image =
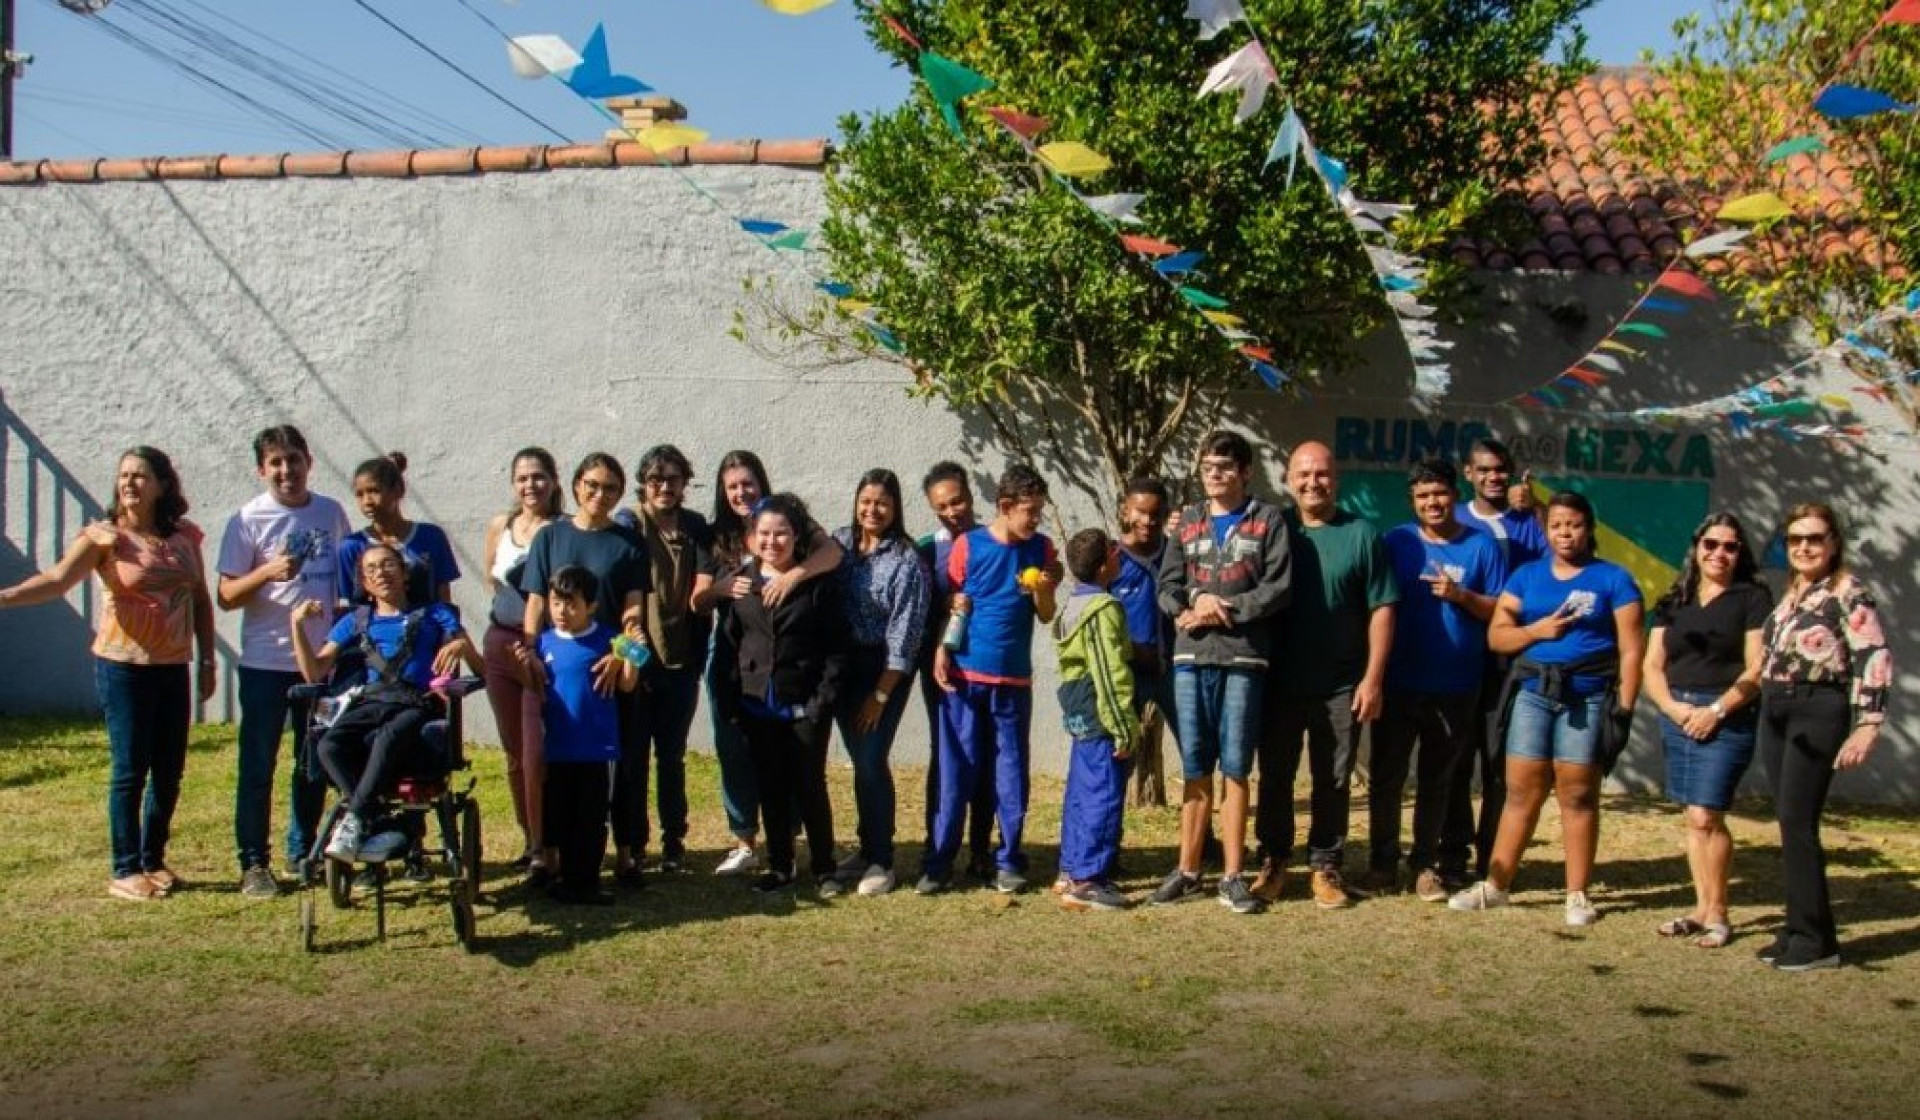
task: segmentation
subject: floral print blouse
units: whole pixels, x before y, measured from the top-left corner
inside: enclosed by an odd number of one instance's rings
[[[1892,660],[1875,602],[1863,586],[1849,577],[1837,590],[1832,576],[1813,583],[1800,594],[1783,597],[1770,616],[1763,631],[1765,654],[1761,675],[1763,683],[1794,684],[1825,683],[1847,685],[1857,724],[1882,723],[1892,677]]]

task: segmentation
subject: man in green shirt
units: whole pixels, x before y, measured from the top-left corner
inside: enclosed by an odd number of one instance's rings
[[[1350,809],[1350,787],[1362,725],[1379,718],[1399,590],[1376,527],[1337,507],[1338,481],[1331,450],[1322,443],[1308,441],[1295,448],[1287,463],[1286,484],[1296,506],[1285,515],[1294,566],[1294,596],[1287,610],[1277,618],[1276,656],[1266,692],[1267,709],[1257,755],[1260,779],[1255,831],[1263,859],[1252,892],[1270,902],[1279,899],[1294,840],[1293,785],[1304,743],[1311,777],[1311,807],[1307,846],[1312,898],[1321,908],[1341,908],[1353,902],[1341,876]]]

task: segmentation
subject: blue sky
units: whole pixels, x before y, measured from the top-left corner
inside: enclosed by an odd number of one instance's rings
[[[500,37],[480,16],[513,34],[552,32],[579,46],[595,22],[605,21],[615,69],[631,73],[690,107],[690,122],[720,137],[831,137],[840,114],[887,107],[902,98],[908,81],[868,44],[846,0],[806,17],[781,17],[754,0],[229,0],[115,0],[100,19],[73,15],[53,0],[18,0],[17,48],[36,56],[17,90],[16,156],[20,158],[402,147],[365,126],[330,118],[274,80],[288,77],[267,60],[283,60],[309,71],[314,86],[351,91],[358,106],[376,106],[390,133],[418,139],[408,146],[507,144],[598,138],[607,123],[554,81],[522,82],[509,71]],[[1704,0],[1598,0],[1585,19],[1592,54],[1603,62],[1633,62],[1643,48],[1665,49],[1674,18],[1705,6]],[[102,20],[143,42],[206,58],[206,46],[184,48],[164,30],[169,15],[232,39],[270,74],[249,73],[218,60],[196,62],[202,71],[284,114],[277,120],[225,98],[112,34]],[[516,105],[510,109],[379,22],[370,6]]]

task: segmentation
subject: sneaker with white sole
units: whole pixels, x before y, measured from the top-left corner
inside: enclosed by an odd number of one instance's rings
[[[280,888],[269,868],[261,864],[256,864],[245,869],[240,884],[240,893],[245,897],[258,899],[276,897],[280,892]]]
[[[1065,909],[1079,911],[1101,911],[1112,912],[1125,910],[1128,906],[1128,898],[1110,883],[1088,881],[1072,884],[1059,897],[1060,905]]]
[[[1481,881],[1454,895],[1448,901],[1449,908],[1456,911],[1481,911],[1509,906],[1510,902],[1509,892],[1492,887],[1488,881]]]
[[[757,869],[759,865],[757,855],[753,846],[741,843],[731,849],[716,868],[715,874],[722,876],[740,876]]]
[[[824,900],[843,896],[846,892],[847,888],[837,874],[830,873],[817,876],[816,881],[817,896]]]
[[[1266,908],[1266,903],[1252,894],[1246,881],[1241,874],[1223,875],[1219,882],[1218,897],[1221,904],[1236,914],[1246,915],[1259,913]]]
[[[1584,891],[1568,891],[1565,900],[1565,922],[1568,927],[1588,927],[1598,921],[1600,915]]]
[[[877,897],[891,892],[897,886],[897,879],[893,870],[876,864],[868,866],[860,877],[856,889],[858,895],[862,897]]]
[[[1353,897],[1346,888],[1341,872],[1338,868],[1327,867],[1312,871],[1310,882],[1311,894],[1316,906],[1322,909],[1338,909],[1353,906]]]
[[[342,815],[333,832],[324,854],[329,858],[345,862],[353,862],[359,858],[363,840],[364,826],[358,814],[348,810]]]
[[[1201,876],[1197,873],[1190,874],[1177,868],[1170,873],[1149,897],[1149,904],[1158,906],[1175,904],[1202,895],[1204,887]]]
[[[1013,895],[1024,891],[1028,884],[1027,879],[1018,872],[1009,870],[999,870],[995,875],[994,888],[999,894]]]

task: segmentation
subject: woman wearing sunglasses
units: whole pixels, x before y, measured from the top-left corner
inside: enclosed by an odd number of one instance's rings
[[[1699,948],[1722,948],[1732,937],[1727,900],[1733,842],[1724,816],[1754,755],[1763,628],[1772,606],[1771,592],[1757,579],[1757,565],[1739,520],[1729,512],[1712,513],[1697,528],[1679,578],[1654,607],[1644,667],[1644,693],[1658,708],[1666,761],[1668,797],[1685,807],[1687,856],[1696,897],[1693,911],[1658,925],[1660,936],[1689,939]]]
[[[1760,676],[1763,703],[1758,744],[1774,778],[1786,894],[1785,921],[1774,942],[1759,953],[1759,959],[1780,971],[1793,972],[1838,967],[1840,958],[1819,832],[1820,817],[1835,771],[1861,766],[1872,753],[1883,725],[1893,666],[1874,599],[1847,568],[1838,519],[1829,506],[1807,502],[1790,510],[1785,537],[1791,582],[1763,629],[1765,653]]]

